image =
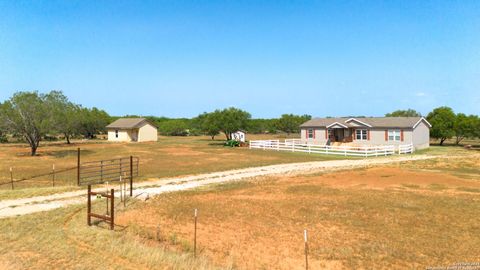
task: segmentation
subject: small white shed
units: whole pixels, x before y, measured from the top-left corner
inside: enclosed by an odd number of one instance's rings
[[[242,130],[239,130],[233,133],[231,133],[231,139],[239,142],[245,142],[246,140],[246,132]]]
[[[121,142],[137,142],[158,141],[158,136],[157,127],[145,118],[120,118],[107,126],[106,128],[108,132],[108,141]]]

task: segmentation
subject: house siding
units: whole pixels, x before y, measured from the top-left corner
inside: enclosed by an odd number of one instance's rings
[[[396,145],[394,146],[412,143],[412,133],[413,135],[412,129],[390,128],[369,128],[370,132],[370,140],[355,140],[353,141],[355,145],[364,146],[388,145]],[[385,131],[387,131],[392,129],[396,129],[403,130],[403,136],[404,140],[402,141],[391,141],[385,140]]]
[[[302,143],[306,143],[322,145],[326,144],[327,140],[325,137],[325,128],[313,128],[314,130],[314,138],[307,138],[307,130],[311,128],[304,128],[302,129],[301,130],[301,141]]]
[[[393,145],[397,146],[412,143],[416,149],[421,149],[429,147],[429,129],[427,125],[422,122],[417,126],[415,130],[407,128],[363,128],[359,127],[356,129],[364,129],[369,130],[369,140],[358,140],[354,139],[351,145],[364,146],[389,145]],[[302,143],[307,143],[321,145],[325,145],[327,141],[325,138],[325,128],[315,128],[315,138],[307,138],[307,128],[303,128],[305,129],[301,129],[301,139]],[[403,130],[403,140],[397,141],[391,141],[385,140],[385,132],[392,129]]]
[[[138,129],[138,142],[155,141],[159,140],[158,139],[157,129],[153,126],[149,124],[147,124]]]
[[[149,124],[146,124],[141,127],[137,129],[118,129],[118,138],[115,137],[115,129],[108,129],[108,141],[117,142],[132,142],[136,136],[136,142],[158,141],[157,129],[153,125]]]
[[[416,150],[427,148],[430,146],[430,138],[429,127],[426,123],[422,121],[417,126],[413,131],[413,144]]]
[[[108,132],[108,141],[121,142],[127,142],[131,141],[131,134],[130,130],[118,130],[118,138],[116,138],[115,133],[115,129],[109,129]]]

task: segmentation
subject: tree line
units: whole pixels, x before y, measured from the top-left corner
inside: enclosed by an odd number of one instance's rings
[[[30,146],[32,155],[36,154],[40,141],[61,136],[69,144],[71,139],[80,137],[91,139],[98,135],[106,132],[105,127],[119,117],[111,116],[103,110],[96,108],[87,108],[72,102],[60,91],[53,91],[43,94],[36,92],[17,92],[12,97],[0,104],[0,142],[8,142],[8,136],[27,142]],[[231,133],[241,129],[249,133],[261,134],[282,132],[288,134],[299,133],[301,124],[311,119],[310,115],[283,114],[280,118],[268,119],[252,119],[251,114],[238,108],[231,107],[210,112],[204,112],[193,118],[174,118],[147,116],[145,117],[158,126],[160,134],[170,136],[185,136],[208,135],[213,139],[220,134],[224,134],[226,140],[230,140]],[[455,138],[456,145],[466,138],[480,138],[480,120],[478,116],[455,113],[450,107],[438,107],[428,114],[426,118],[433,126],[430,131],[431,137],[439,140],[441,146],[447,139]],[[398,110],[385,115],[389,117],[402,116],[422,116],[419,112],[412,109]],[[127,115],[126,117],[139,117],[132,115]]]
[[[193,118],[180,118],[174,119],[163,117],[146,116],[146,118],[158,126],[160,134],[168,136],[187,136],[208,135],[213,139],[220,134],[224,135],[226,140],[230,140],[231,133],[242,129],[248,133],[257,134],[273,134],[281,132],[289,134],[299,132],[301,124],[311,119],[311,115],[305,115],[283,114],[280,118],[264,119],[255,119],[251,118],[251,114],[238,108],[230,107],[231,108],[220,109],[210,112],[204,112]],[[137,116],[129,116],[132,117],[139,117]]]
[[[35,155],[41,141],[61,137],[65,139],[66,143],[70,144],[72,138],[82,137],[88,139],[94,138],[99,134],[105,133],[107,125],[120,117],[111,116],[103,110],[96,108],[87,108],[72,102],[60,91],[52,91],[48,93],[30,92],[21,91],[14,94],[7,100],[0,104],[0,143],[7,142],[9,137],[28,143],[31,149],[31,156]],[[169,136],[208,135],[213,139],[221,133],[225,134],[225,138],[230,141],[232,133],[238,130],[244,130],[250,133],[276,133],[280,131],[288,133],[298,133],[300,124],[312,118],[308,115],[299,116],[291,114],[284,114],[278,119],[252,119],[251,114],[243,110],[231,107],[201,114],[191,119],[185,118],[174,119],[163,117],[147,116],[145,117],[158,126],[160,134]],[[126,115],[125,117],[140,117],[133,115]]]
[[[0,104],[0,141],[7,142],[7,133],[13,137],[24,141],[28,143],[31,149],[31,156],[35,155],[41,141],[46,139],[50,136],[55,137],[61,134],[69,145],[71,137],[78,136],[82,136],[86,138],[93,138],[106,128],[111,119],[109,115],[104,111],[97,108],[86,108],[74,103],[70,102],[66,96],[60,91],[52,91],[45,94],[41,94],[37,92],[17,92],[9,99]]]

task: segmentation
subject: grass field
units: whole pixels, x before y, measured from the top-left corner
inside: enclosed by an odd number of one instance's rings
[[[109,231],[103,222],[91,227],[86,226],[86,205],[72,206],[51,211],[0,220],[0,269],[265,269],[304,269],[303,244],[303,230],[308,228],[310,243],[310,269],[424,269],[428,266],[445,266],[458,262],[473,262],[478,259],[480,213],[480,158],[477,151],[466,150],[460,147],[434,147],[417,153],[451,157],[399,163],[375,167],[302,176],[266,177],[157,196],[145,202],[132,199],[124,210],[120,203],[117,207],[116,231]],[[0,145],[1,172],[8,171],[9,166],[20,169],[27,175],[43,173],[54,162],[58,168],[75,165],[75,149],[79,146],[83,149],[85,161],[118,157],[132,154],[140,157],[142,179],[199,173],[279,163],[334,159],[343,157],[252,150],[240,148],[224,148],[219,141],[212,141],[202,137],[165,137],[157,143],[141,144],[113,144],[102,142],[92,142],[73,145],[51,144],[41,148],[39,157],[29,157],[27,148],[12,144]],[[75,187],[66,185],[54,188],[28,188],[12,191],[0,190],[0,199],[38,195],[69,190]],[[199,258],[192,257],[193,213],[194,208],[199,208],[198,238]],[[95,212],[103,213],[105,202],[97,199],[94,204]],[[48,178],[25,185],[49,184]]]
[[[303,176],[291,176],[260,178],[253,181],[244,181],[158,196],[146,202],[130,202],[125,211],[118,205],[117,228],[114,233],[106,229],[106,224],[101,223],[90,228],[86,226],[85,206],[75,206],[48,212],[0,220],[0,268],[59,269],[304,269],[302,233],[304,228],[309,230],[311,269],[424,269],[428,266],[445,266],[458,262],[473,262],[478,259],[480,195],[480,183],[478,175],[480,157],[472,156],[468,159],[444,159],[410,162],[394,165]],[[199,258],[192,259],[193,208],[199,208],[198,238]],[[95,211],[103,211],[104,203],[97,201]]]
[[[77,159],[77,147],[81,148],[82,162],[125,157],[132,155],[140,157],[140,176],[138,180],[174,176],[195,174],[233,169],[282,163],[337,159],[345,157],[317,155],[310,155],[303,153],[287,153],[283,152],[251,150],[247,148],[234,148],[224,147],[221,139],[213,141],[208,137],[160,137],[159,142],[145,143],[110,143],[103,141],[80,142],[70,145],[59,142],[53,143],[45,143],[38,151],[39,156],[30,157],[27,145],[13,144],[0,144],[0,183],[6,183],[10,181],[9,167],[13,167],[14,179],[28,178],[32,176],[51,173],[53,163],[57,170],[76,167]],[[32,193],[39,194],[56,192],[57,189],[52,189],[52,176],[44,176],[14,184],[18,188],[35,187],[31,191],[18,191],[19,194]],[[73,190],[76,183],[76,171],[72,170],[67,172],[56,174],[56,186],[70,186]],[[10,185],[2,185],[0,189],[10,189]],[[251,137],[253,138],[264,138],[264,136]],[[40,191],[38,187],[46,187]]]

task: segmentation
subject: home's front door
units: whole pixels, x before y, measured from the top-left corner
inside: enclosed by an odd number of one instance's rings
[[[344,129],[334,129],[333,132],[334,130],[333,134],[336,142],[341,142],[343,140],[344,136]]]

